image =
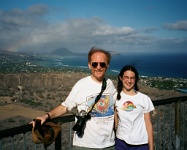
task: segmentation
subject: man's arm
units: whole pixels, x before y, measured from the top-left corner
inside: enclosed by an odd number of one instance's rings
[[[62,115],[66,113],[67,111],[66,107],[62,105],[60,105],[58,106],[49,112],[48,111],[48,115],[47,113],[42,116],[38,117],[35,118],[41,120],[41,124],[43,124],[46,120],[50,118],[51,119],[53,119]],[[34,120],[33,122],[32,120],[31,125],[32,123],[34,127],[35,125]]]

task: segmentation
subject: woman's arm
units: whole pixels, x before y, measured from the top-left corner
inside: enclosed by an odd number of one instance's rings
[[[149,150],[153,150],[154,148],[153,133],[153,128],[150,115],[150,111],[149,113],[145,113],[144,116],[145,123],[148,135],[148,140]]]
[[[118,120],[117,111],[115,107],[114,110],[114,130],[116,131],[118,124]]]

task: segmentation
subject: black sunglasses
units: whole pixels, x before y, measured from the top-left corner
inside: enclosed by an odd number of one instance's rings
[[[99,62],[101,63],[95,62],[93,62],[92,65],[93,68],[96,68],[98,65],[99,63],[101,68],[105,68],[106,67],[106,63],[104,62]]]

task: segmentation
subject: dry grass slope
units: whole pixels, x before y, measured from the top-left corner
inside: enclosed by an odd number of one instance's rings
[[[64,72],[60,73],[32,73],[26,74],[28,73],[18,74],[0,74],[0,113],[0,130],[7,128],[11,126],[15,126],[27,123],[35,117],[39,116],[52,109],[58,105],[63,101],[64,101],[73,86],[79,79],[84,77],[89,74],[81,72],[74,73],[76,72]],[[164,90],[160,90],[143,85],[139,84],[140,91],[150,96],[152,100],[165,99],[165,98],[181,96],[186,95],[186,94],[181,93],[173,91]],[[117,82],[116,80],[113,81],[116,87]]]

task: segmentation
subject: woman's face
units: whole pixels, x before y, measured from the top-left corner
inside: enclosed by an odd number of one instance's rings
[[[136,82],[135,73],[133,71],[129,70],[127,70],[127,72],[126,70],[121,78],[120,76],[120,80],[121,80],[123,84],[123,88],[127,91],[129,91],[134,90],[135,80]]]
[[[104,78],[105,74],[106,71],[109,66],[107,60],[107,58],[105,54],[101,52],[97,52],[95,53],[91,56],[91,60],[88,64],[89,68],[91,69],[92,75],[91,74],[92,79],[98,82],[102,82],[103,78]]]

